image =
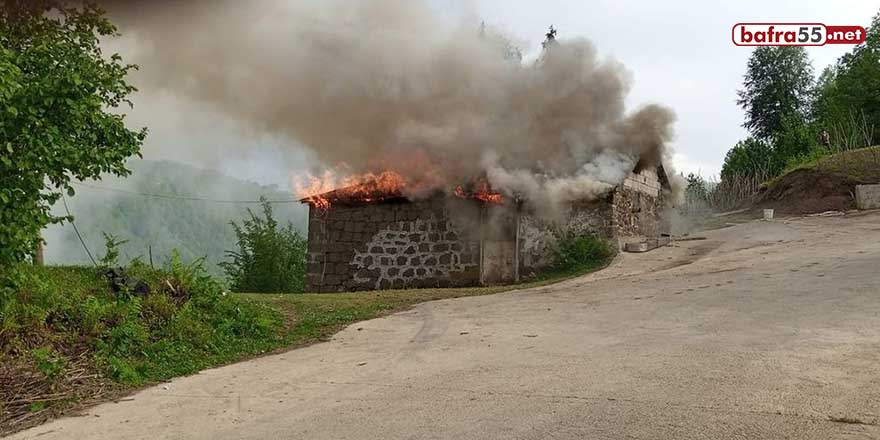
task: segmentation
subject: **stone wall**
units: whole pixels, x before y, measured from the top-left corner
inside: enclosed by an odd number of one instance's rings
[[[620,247],[627,242],[655,238],[668,230],[664,192],[655,172],[643,172],[631,175],[623,184],[602,199],[572,203],[563,223],[549,223],[533,213],[518,211],[511,206],[483,206],[482,202],[440,196],[416,202],[399,201],[353,205],[334,204],[327,212],[310,207],[309,224],[308,289],[314,292],[325,292],[401,288],[463,286],[514,281],[516,275],[528,277],[551,264],[554,229],[560,228],[603,237]]]
[[[647,170],[629,176],[622,185],[600,200],[573,203],[564,223],[552,224],[536,216],[525,213],[521,216],[519,233],[520,245],[520,274],[527,277],[552,263],[552,248],[555,238],[553,228],[568,229],[580,234],[593,234],[607,239],[620,248],[627,242],[643,240],[647,238],[656,238],[669,230],[669,221],[667,217],[665,195],[656,172]]]
[[[532,272],[536,272],[552,263],[552,248],[555,238],[553,230],[557,228],[572,230],[580,234],[592,234],[614,241],[616,237],[616,229],[614,221],[614,214],[613,195],[609,195],[601,199],[587,202],[583,201],[572,204],[565,222],[554,224],[528,213],[522,213],[520,220],[519,238],[520,242],[520,271],[523,276],[529,276]]]
[[[350,206],[335,205],[325,212],[311,206],[309,217],[308,291],[323,292],[416,287],[442,287],[478,284],[480,251],[479,234],[479,206],[475,201],[438,198],[414,202],[404,201]]]
[[[667,215],[664,197],[662,192],[655,196],[624,186],[616,189],[613,196],[614,202],[614,221],[617,234],[618,245],[623,246],[626,242],[642,240],[646,238],[657,238],[663,233],[669,232]]]

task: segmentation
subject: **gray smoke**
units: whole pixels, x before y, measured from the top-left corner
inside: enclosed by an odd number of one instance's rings
[[[448,187],[485,174],[495,190],[525,197],[530,203],[547,208],[570,200],[597,197],[621,182],[633,168],[657,165],[667,154],[665,146],[671,139],[674,116],[669,109],[653,104],[627,114],[624,104],[631,78],[622,63],[600,58],[592,43],[580,38],[561,38],[541,53],[539,60],[524,62],[512,56],[508,40],[470,21],[452,22],[421,1],[363,0],[245,2],[218,0],[182,2],[109,2],[107,6],[133,50],[133,61],[142,66],[136,81],[143,91],[163,89],[210,106],[254,129],[290,139],[292,145],[306,145],[326,167],[355,173],[394,170],[418,186]]]

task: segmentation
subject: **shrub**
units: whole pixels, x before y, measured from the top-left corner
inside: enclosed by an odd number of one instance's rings
[[[123,245],[127,243],[127,240],[121,240],[114,235],[102,232],[105,242],[105,253],[99,261],[103,267],[112,267],[118,265],[119,252],[119,248]]]
[[[774,168],[774,176],[780,174],[787,165],[792,161],[796,161],[800,158],[812,154],[821,147],[819,142],[820,132],[817,125],[806,121],[802,117],[794,115],[784,118],[781,129],[775,134],[773,142]]]
[[[238,250],[226,252],[231,260],[221,264],[229,277],[232,289],[241,292],[303,292],[305,287],[307,242],[290,223],[281,228],[274,217],[271,205],[263,199],[262,210],[262,217],[248,209],[249,218],[240,225],[231,223],[236,235]]]
[[[137,261],[125,269],[126,273],[144,280],[150,285],[150,294],[145,297],[113,294],[97,267],[38,267],[24,264],[12,267],[0,276],[0,359],[25,359],[48,379],[59,376],[68,365],[81,365],[84,360],[113,380],[127,385],[138,385],[192,372],[202,368],[271,349],[279,345],[284,337],[281,315],[273,309],[230,296],[224,292],[220,283],[208,276],[201,261],[183,263],[175,252],[164,269],[154,269]]]
[[[556,232],[553,248],[554,263],[553,267],[554,271],[568,273],[594,269],[601,267],[614,255],[614,251],[608,242],[594,235],[583,234],[570,230],[561,230]]]

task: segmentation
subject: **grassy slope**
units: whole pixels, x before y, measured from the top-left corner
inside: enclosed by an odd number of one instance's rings
[[[92,267],[41,267],[23,266],[0,276],[0,435],[36,424],[79,405],[108,399],[141,386],[263,353],[284,345],[287,336],[281,313],[270,307],[223,293],[220,286],[196,267],[173,263],[166,272],[137,266],[130,271],[152,286],[148,298],[118,297],[110,291],[108,282]]]
[[[880,183],[880,146],[852,150],[811,159],[786,169],[781,175],[772,179],[765,184],[768,187],[772,187],[780,183],[786,175],[799,170],[817,171],[832,176],[846,178],[865,183]]]

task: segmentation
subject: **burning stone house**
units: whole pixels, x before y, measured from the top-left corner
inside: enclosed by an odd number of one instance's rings
[[[438,193],[411,201],[398,191],[376,188],[345,188],[302,199],[309,204],[308,259],[308,290],[315,292],[328,292],[400,288],[469,286],[513,282],[530,275],[550,264],[553,235],[549,224],[519,204],[503,200],[500,194],[483,191],[471,192],[458,189],[451,194]],[[668,198],[669,182],[662,167],[631,173],[623,183],[600,199],[572,203],[564,226],[581,233],[597,234],[621,246],[626,242],[656,237],[668,231],[668,221],[665,215]]]

